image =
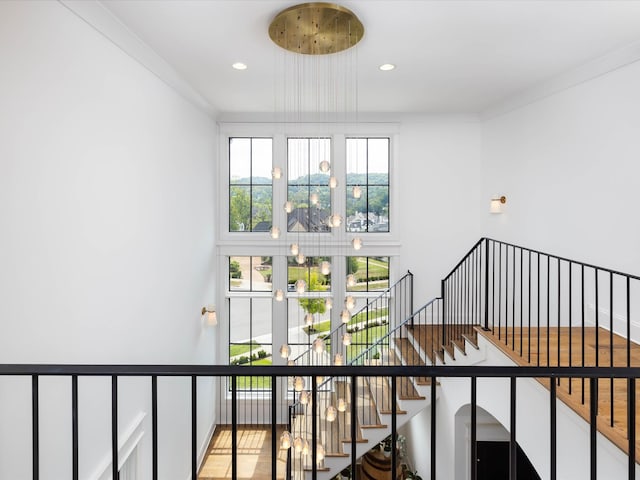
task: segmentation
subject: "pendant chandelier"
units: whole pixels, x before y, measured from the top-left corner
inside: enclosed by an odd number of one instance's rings
[[[332,122],[357,122],[357,58],[353,47],[363,38],[364,28],[357,16],[347,8],[331,3],[316,2],[293,6],[278,13],[269,26],[269,35],[272,41],[281,48],[283,64],[277,66],[277,71],[283,73],[275,91],[282,90],[281,98],[274,103],[283,107],[280,123],[290,130],[301,126],[308,120],[328,125]],[[288,224],[273,227],[270,234],[274,240],[280,238],[288,253],[293,258],[292,267],[302,267],[308,264],[310,258],[316,257],[317,273],[327,277],[333,270],[326,248],[329,244],[341,258],[349,251],[357,251],[364,245],[360,237],[347,238],[345,226],[346,219],[332,208],[340,201],[330,202],[338,187],[342,187],[336,175],[330,148],[325,151],[318,140],[318,151],[307,153],[309,166],[289,165],[290,158],[283,159],[288,165],[286,170],[278,166],[274,167],[274,179],[282,178],[286,182],[296,178],[295,169],[308,177],[309,188],[303,205],[290,195],[282,205]],[[308,440],[285,433],[280,442],[282,448],[292,448],[304,455],[309,453]],[[302,296],[313,290],[310,267],[303,278],[298,278],[293,287],[295,294]],[[304,377],[295,377],[292,381],[294,390],[299,393],[299,402],[308,407],[312,401],[311,394],[305,390]],[[355,299],[349,295],[345,300],[345,307],[335,319],[346,324],[351,320],[351,312],[355,307]],[[346,410],[345,400],[340,398],[336,406],[329,405],[325,411],[326,419],[330,422],[336,419],[338,413]],[[323,339],[318,337],[312,342],[312,352],[330,358]],[[333,300],[330,295],[323,300],[323,308],[315,308],[315,315],[331,311]],[[362,194],[360,186],[345,187],[348,194],[358,199]],[[313,331],[314,314],[308,311],[304,320],[309,332]],[[306,223],[305,233],[301,236],[300,231],[291,228],[292,222]],[[346,347],[351,344],[351,333],[345,333],[339,342]],[[311,174],[317,172],[323,184],[311,186]],[[343,354],[334,351],[334,365],[343,365]],[[275,289],[274,297],[278,301],[284,300],[285,289]],[[288,345],[283,345],[279,352],[284,359],[292,353]],[[316,452],[317,460],[321,461],[326,453],[319,443]],[[344,278],[344,284],[352,287],[356,279],[351,275]],[[300,127],[300,133],[287,131],[304,139],[307,130]],[[316,383],[321,384],[323,379],[317,378]]]

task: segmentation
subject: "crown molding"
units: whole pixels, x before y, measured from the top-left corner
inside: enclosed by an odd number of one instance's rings
[[[215,119],[217,112],[214,107],[186,82],[175,69],[123,23],[98,0],[58,0],[60,4],[66,8],[104,37],[111,42],[127,55],[153,74],[183,98],[213,119]]]
[[[638,41],[594,59],[543,82],[539,83],[532,87],[500,101],[482,111],[480,115],[483,121],[492,119],[539,101],[607,74],[636,62],[640,60],[640,41]]]

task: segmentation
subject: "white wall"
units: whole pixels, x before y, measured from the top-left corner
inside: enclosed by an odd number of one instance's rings
[[[489,236],[635,274],[640,273],[640,224],[637,211],[640,187],[640,144],[638,140],[640,92],[637,87],[640,80],[640,63],[636,62],[526,106],[484,122],[482,133],[483,203],[488,213],[490,197],[495,194],[507,196],[506,212],[501,215],[483,214],[483,231]]]
[[[214,197],[215,123],[58,2],[1,2],[0,7],[0,225],[0,363],[213,363],[215,330],[202,326],[199,309],[214,299]],[[15,378],[0,385],[0,478],[30,478],[30,382]],[[70,478],[69,382],[43,379],[41,416],[43,424],[41,478]],[[93,412],[107,411],[109,399],[102,390],[80,381],[80,410],[94,422],[81,430],[81,478],[90,478],[109,451],[109,424]],[[123,382],[120,398],[120,432],[124,431],[140,412],[146,412],[140,469],[148,473],[150,465],[149,381]],[[169,417],[161,434],[174,443],[174,456],[163,456],[166,469],[162,478],[183,479],[189,475],[189,428],[178,428],[178,420]],[[190,406],[189,385],[185,389],[161,388],[161,415]],[[202,444],[214,420],[212,408],[202,408],[198,433]],[[210,381],[201,381],[199,406],[211,405],[214,389]]]
[[[392,228],[398,227],[400,231],[401,249],[401,271],[411,270],[415,275],[415,302],[416,308],[440,293],[440,281],[467,252],[480,237],[481,225],[479,200],[481,188],[480,138],[481,126],[474,117],[460,117],[434,116],[402,120],[400,133],[399,186],[400,217]]]

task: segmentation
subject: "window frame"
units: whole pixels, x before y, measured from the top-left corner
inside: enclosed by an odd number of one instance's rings
[[[389,232],[346,232],[344,225],[326,232],[309,235],[287,232],[287,216],[283,207],[287,197],[288,177],[286,153],[288,138],[331,138],[331,174],[337,177],[339,186],[331,191],[333,212],[346,216],[346,138],[389,138],[389,218],[398,218],[396,210],[398,203],[395,197],[400,189],[394,187],[400,166],[396,160],[399,147],[399,125],[382,123],[353,125],[335,124],[307,124],[295,125],[295,130],[289,125],[265,123],[243,123],[234,121],[219,123],[219,158],[217,175],[219,188],[217,192],[219,225],[216,231],[216,262],[218,266],[215,283],[223,287],[217,289],[216,303],[219,307],[219,331],[215,361],[228,363],[229,315],[227,300],[234,297],[272,297],[277,288],[284,289],[285,298],[284,302],[272,301],[272,347],[277,351],[273,358],[274,365],[287,363],[276,354],[279,347],[287,338],[284,326],[288,325],[286,304],[291,300],[307,296],[287,291],[287,275],[286,260],[289,255],[288,245],[294,241],[307,251],[316,253],[318,244],[322,246],[321,256],[331,257],[331,292],[313,292],[313,294],[332,297],[334,306],[330,313],[332,329],[340,323],[339,317],[346,296],[371,298],[379,295],[380,291],[362,292],[348,292],[346,288],[346,256],[380,257],[388,257],[390,262],[389,279],[390,284],[400,276],[400,262],[395,260],[400,252],[398,223],[394,220]],[[282,168],[282,178],[272,180],[273,219],[272,224],[280,228],[280,239],[273,240],[268,232],[229,232],[229,141],[231,137],[273,138],[272,167]],[[229,289],[229,258],[233,256],[271,256],[273,269],[272,292],[258,291],[238,291]],[[355,253],[349,244],[356,235],[363,239],[363,248]]]

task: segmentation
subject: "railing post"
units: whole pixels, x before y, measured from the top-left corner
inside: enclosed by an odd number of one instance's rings
[[[447,312],[446,307],[445,288],[445,284],[446,280],[442,279],[441,282],[441,296],[443,304],[443,311],[441,331],[442,336],[441,340],[441,344],[444,345],[446,344],[446,328]]]
[[[412,273],[409,269],[408,272],[410,283],[409,291],[410,293],[410,312],[408,312],[412,315],[411,318],[411,326],[413,329],[414,325],[414,320],[413,316],[414,308],[414,290],[413,275]]]
[[[485,238],[485,274],[484,283],[485,287],[484,304],[484,324],[483,329],[488,332],[489,328],[489,287],[488,289],[489,281],[489,240]]]

